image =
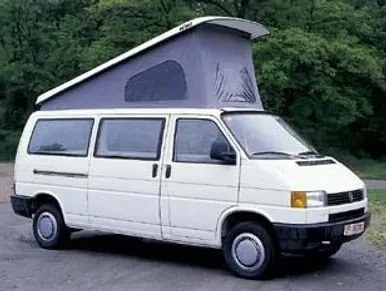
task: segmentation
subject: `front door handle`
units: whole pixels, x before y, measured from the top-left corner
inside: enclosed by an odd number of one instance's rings
[[[166,165],[166,170],[165,177],[166,179],[170,178],[171,174],[171,165]]]
[[[158,170],[158,164],[153,164],[152,169],[152,178],[155,178],[157,176]]]

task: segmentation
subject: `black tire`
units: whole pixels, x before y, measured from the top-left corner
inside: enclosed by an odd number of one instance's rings
[[[323,260],[327,259],[336,254],[340,250],[342,245],[340,244],[336,244],[338,245],[332,245],[319,248],[315,250],[309,251],[304,255],[308,258],[309,258],[317,260]]]
[[[68,241],[70,237],[70,231],[66,226],[61,212],[59,208],[53,204],[43,204],[38,208],[33,217],[33,232],[35,239],[39,246],[45,249],[59,249],[63,248]]]
[[[226,236],[223,242],[224,257],[229,268],[237,275],[244,278],[253,279],[262,279],[270,275],[276,264],[279,253],[274,240],[263,226],[255,222],[243,222],[232,228]],[[246,261],[256,259],[248,265]],[[258,253],[261,248],[263,252]],[[247,254],[252,254],[252,256],[248,256]]]

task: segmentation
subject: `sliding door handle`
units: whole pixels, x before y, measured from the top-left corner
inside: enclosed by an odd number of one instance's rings
[[[166,165],[166,170],[165,177],[166,179],[170,178],[171,174],[171,165]]]
[[[153,164],[152,169],[152,178],[155,178],[157,176],[158,170],[158,164]]]

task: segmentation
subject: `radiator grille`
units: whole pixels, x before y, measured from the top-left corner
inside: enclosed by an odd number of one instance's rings
[[[355,191],[351,191],[336,193],[328,194],[327,197],[327,205],[330,206],[346,204],[361,201],[364,199],[364,194],[363,190],[353,190]]]

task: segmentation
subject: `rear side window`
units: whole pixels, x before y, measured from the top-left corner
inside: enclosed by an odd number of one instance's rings
[[[99,130],[95,155],[96,157],[117,158],[152,160],[157,160],[159,159],[165,120],[154,118],[150,119],[140,118],[132,119],[102,119]]]
[[[87,156],[88,152],[90,138],[93,125],[93,119],[42,119],[37,121],[28,148],[28,153],[31,154],[53,155],[76,156]]]

